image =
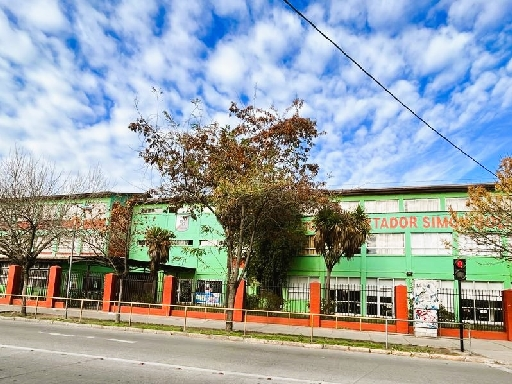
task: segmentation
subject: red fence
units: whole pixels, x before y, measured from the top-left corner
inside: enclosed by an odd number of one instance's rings
[[[414,332],[407,317],[409,316],[407,286],[396,286],[394,290],[395,318],[386,320],[386,322],[360,318],[356,321],[340,316],[327,316],[321,314],[321,286],[319,282],[310,283],[309,314],[301,314],[292,318],[289,314],[277,313],[273,316],[262,316],[254,314],[250,311],[244,311],[245,283],[243,280],[237,290],[234,309],[233,320],[237,322],[241,321],[332,328],[340,328],[360,330],[389,332],[406,334]],[[214,311],[208,312],[201,308],[187,307],[176,305],[175,301],[177,296],[175,291],[177,287],[176,278],[172,276],[164,276],[161,304],[152,304],[147,308],[135,306],[130,303],[121,303],[120,313],[134,313],[167,316],[182,316],[216,319],[224,319],[224,311]],[[61,269],[58,265],[50,268],[46,297],[35,300],[27,300],[27,305],[51,308],[64,308],[67,298],[59,297],[61,276]],[[512,289],[503,291],[503,317],[504,331],[479,331],[473,330],[470,335],[474,338],[512,340]],[[19,288],[21,277],[21,267],[12,265],[9,269],[5,294],[0,297],[0,304],[21,304]],[[114,312],[118,310],[115,295],[117,277],[113,274],[106,274],[105,278],[103,295],[102,310],[108,312]],[[458,329],[439,329],[439,336],[458,336]]]

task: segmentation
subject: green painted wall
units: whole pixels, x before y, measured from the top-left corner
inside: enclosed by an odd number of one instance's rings
[[[134,227],[130,256],[132,260],[148,261],[147,247],[143,242],[146,230],[154,226],[163,228],[172,231],[175,235],[174,243],[170,250],[170,261],[166,264],[174,266],[188,268],[189,270],[180,269],[175,273],[178,277],[203,279],[224,280],[226,271],[226,253],[213,246],[204,245],[205,240],[216,241],[222,240],[222,230],[212,213],[204,213],[195,220],[188,215],[172,212],[167,212],[167,204],[143,204],[135,207],[133,223]],[[188,225],[181,228],[181,230],[177,229],[177,220],[187,215]],[[204,227],[210,228],[210,233],[205,233]]]
[[[448,197],[466,197],[466,192],[449,193],[410,193],[379,195],[349,196],[340,198],[340,201],[357,202],[364,206],[366,201],[393,200],[398,200],[399,212],[387,213],[376,213],[368,214],[371,219],[372,233],[404,233],[405,247],[404,255],[368,255],[366,245],[362,247],[361,254],[355,256],[351,261],[343,260],[334,268],[332,277],[358,277],[362,285],[370,278],[389,278],[405,280],[409,286],[413,279],[453,280],[453,258],[458,256],[454,248],[451,255],[412,255],[411,248],[411,233],[452,233],[447,205],[444,199]],[[486,282],[502,282],[505,289],[511,288],[512,270],[511,263],[491,257],[465,256],[467,260],[467,281]],[[319,276],[322,282],[325,276],[325,265],[321,256],[309,256],[300,256],[292,265],[291,275],[302,275]],[[440,210],[429,212],[405,212],[404,205],[404,199],[424,199],[436,198],[440,199]]]
[[[453,258],[457,256],[454,251],[449,255],[411,255],[411,233],[452,233],[445,198],[450,197],[466,197],[465,191],[412,193],[405,190],[399,193],[385,193],[375,194],[367,193],[358,195],[352,191],[350,195],[341,197],[340,201],[358,202],[364,206],[366,201],[391,200],[398,200],[399,212],[370,214],[372,229],[372,233],[403,233],[405,241],[404,255],[381,255],[367,254],[366,244],[362,248],[361,253],[350,260],[343,260],[334,268],[332,277],[353,278],[359,279],[361,285],[365,285],[368,279],[394,279],[405,280],[409,286],[413,279],[429,279],[453,281]],[[205,213],[196,220],[189,218],[187,230],[176,231],[177,213],[166,213],[167,204],[146,204],[134,208],[134,224],[137,228],[137,234],[132,245],[131,259],[148,261],[147,248],[142,245],[137,245],[137,240],[144,240],[144,230],[154,225],[171,230],[176,234],[176,240],[190,240],[193,245],[176,245],[172,247],[170,265],[192,268],[188,273],[182,272],[182,277],[195,277],[199,279],[225,279],[226,254],[215,247],[201,246],[201,240],[222,240],[222,230],[211,213]],[[507,262],[490,257],[467,256],[467,281],[488,282],[502,282],[505,289],[511,288],[512,266]],[[290,276],[300,276],[319,277],[322,282],[325,275],[325,263],[320,255],[303,255],[295,259],[291,264]],[[405,212],[405,199],[436,198],[440,200],[440,210],[433,212]],[[207,235],[201,231],[202,226],[211,226],[215,231]],[[193,247],[204,252],[199,258],[189,252]]]

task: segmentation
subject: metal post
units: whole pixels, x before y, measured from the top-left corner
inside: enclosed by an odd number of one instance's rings
[[[188,308],[189,307],[185,306],[185,310],[184,323],[183,332],[186,332],[187,326],[187,310]]]
[[[313,342],[314,332],[314,318],[315,314],[312,314],[311,323],[311,332],[310,339],[311,343]]]
[[[387,350],[388,348],[388,319],[386,316],[385,321],[385,337],[386,335],[385,346]]]
[[[460,346],[460,351],[464,353],[464,339],[462,317],[462,308],[461,281],[462,280],[458,279],[458,297],[459,301],[458,306],[458,316],[459,326]]]
[[[247,316],[247,310],[245,309],[242,310],[245,312],[244,319],[244,337],[246,336],[246,332]]]

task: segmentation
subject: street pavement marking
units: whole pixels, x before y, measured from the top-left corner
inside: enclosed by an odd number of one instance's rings
[[[498,369],[504,371],[508,373],[512,373],[512,369],[509,367],[499,364],[497,364],[489,363],[485,365],[487,365],[492,368]]]
[[[130,343],[132,344],[137,342],[134,341],[127,340],[117,339],[108,339],[106,340],[113,341],[123,343]]]
[[[100,360],[117,362],[137,365],[138,366],[153,366],[173,369],[187,371],[206,373],[232,376],[248,378],[254,378],[262,380],[275,381],[287,383],[323,384],[339,384],[339,383],[315,380],[308,380],[276,376],[268,376],[264,375],[233,371],[222,371],[211,369],[171,364],[144,361],[110,357],[61,351],[43,349],[0,344],[0,348],[4,348],[17,350],[70,356],[96,359]]]
[[[39,331],[39,333],[44,334],[48,334],[54,336],[72,337],[74,337],[74,335],[68,334],[64,334],[53,332],[46,333],[46,332]]]

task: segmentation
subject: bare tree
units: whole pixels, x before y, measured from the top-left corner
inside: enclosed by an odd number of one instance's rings
[[[90,260],[99,265],[103,265],[112,269],[119,280],[118,308],[115,318],[116,322],[120,322],[120,308],[123,295],[124,281],[129,272],[129,267],[128,263],[130,248],[135,231],[135,227],[132,221],[133,207],[136,203],[137,199],[130,199],[125,202],[116,201],[113,204],[108,217],[103,214],[97,216],[93,216],[84,222],[79,232],[79,236],[90,256]]]
[[[43,251],[48,250],[62,238],[68,236],[73,226],[70,213],[72,208],[76,203],[74,194],[82,192],[86,186],[91,192],[96,188],[102,188],[106,185],[99,169],[94,170],[85,176],[79,175],[71,176],[56,169],[55,165],[34,157],[20,148],[15,147],[8,156],[0,160],[0,256],[7,258],[10,263],[18,265],[22,268],[23,280],[21,313],[26,316],[26,296],[30,269],[34,267],[38,258]]]

